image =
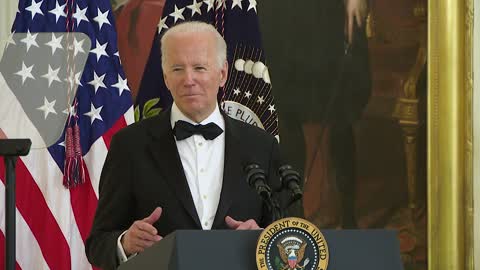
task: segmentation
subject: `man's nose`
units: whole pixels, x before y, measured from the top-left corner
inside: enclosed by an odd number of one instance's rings
[[[185,85],[193,85],[194,83],[194,72],[191,70],[186,70],[184,74],[184,81]]]

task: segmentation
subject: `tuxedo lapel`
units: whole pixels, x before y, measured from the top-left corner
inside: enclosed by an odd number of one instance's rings
[[[178,152],[173,133],[170,122],[170,110],[159,116],[158,121],[152,121],[152,124],[149,128],[150,135],[153,136],[149,146],[149,150],[157,163],[160,171],[165,180],[170,186],[175,193],[180,202],[199,228],[201,228],[201,226],[191,194],[181,161]]]
[[[238,178],[243,175],[242,154],[241,142],[237,128],[229,117],[222,113],[225,120],[225,149],[224,168],[223,183],[219,203],[212,228],[213,229],[217,228],[224,223],[224,219],[237,193]]]

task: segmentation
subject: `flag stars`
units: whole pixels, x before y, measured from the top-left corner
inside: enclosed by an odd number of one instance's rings
[[[216,0],[216,10],[221,9],[219,8],[224,8],[225,6],[225,0]]]
[[[163,29],[167,29],[169,28],[167,24],[166,25],[166,21],[168,17],[169,16],[167,16],[163,18],[159,21],[158,26],[158,33],[160,33]]]
[[[270,104],[268,110],[269,110],[272,115],[274,111],[275,113],[275,108],[273,104],[271,106]]]
[[[248,11],[252,9],[254,9],[254,10],[257,14],[257,8],[256,10],[257,2],[256,0],[249,0],[249,6],[247,10]]]
[[[265,101],[263,96],[259,96],[257,99],[257,104],[258,102],[261,106]]]
[[[54,14],[56,18],[56,23],[58,23],[59,18],[63,16],[64,17],[66,17],[66,13],[65,10],[66,2],[65,4],[60,6],[59,2],[57,0],[56,3],[56,7],[54,9],[50,10],[49,9],[49,13]]]
[[[245,97],[249,99],[250,98],[252,94],[251,95],[250,91],[246,91],[248,92],[245,92]]]
[[[82,21],[84,21],[89,22],[89,21],[86,15],[87,9],[87,7],[83,8],[85,9],[80,9],[80,8],[77,3],[76,8],[76,10],[73,16],[76,20],[77,26],[78,27]]]
[[[61,82],[61,81],[58,76],[58,75],[60,68],[60,67],[54,70],[52,69],[50,65],[48,65],[48,72],[44,75],[42,75],[42,77],[47,79],[48,81],[48,86],[50,87],[52,82],[55,81]]]
[[[61,36],[57,38],[53,32],[52,34],[52,38],[46,45],[50,46],[52,50],[52,54],[53,56],[57,48],[59,49],[63,49],[61,42],[63,38],[63,36]]]
[[[212,8],[213,10],[214,5],[214,1],[216,0],[206,0],[202,1],[206,4],[207,4],[207,12],[209,12]]]
[[[35,65],[32,65],[29,67],[26,66],[24,62],[22,62],[22,69],[14,74],[18,75],[22,77],[22,85],[24,84],[26,79],[28,78],[35,79],[33,75],[32,74],[32,70],[34,66]]]
[[[175,11],[170,14],[169,16],[173,17],[174,19],[174,23],[178,22],[176,21],[180,19],[182,20],[186,20],[185,19],[183,15],[183,13],[185,9],[185,8],[178,9],[178,8],[175,4]]]
[[[195,0],[192,1],[194,2],[186,7],[190,9],[192,13],[191,14],[192,18],[195,14],[199,13],[197,14],[201,15],[201,9],[200,9],[203,3],[201,2],[202,1],[198,2]]]
[[[231,8],[232,10],[236,7],[238,6],[240,9],[244,9],[242,7],[242,0],[232,0],[232,4]]]
[[[74,105],[71,105],[67,107],[63,112],[65,114],[72,116],[76,116],[76,110]]]
[[[69,74],[67,78],[64,80],[66,81],[70,84],[68,85],[75,87],[75,90],[78,85],[83,86],[80,81],[80,76],[82,72],[81,71],[75,74],[73,72],[69,72]]]
[[[114,53],[114,56],[117,56],[120,63],[121,64],[122,63],[119,53],[119,51],[118,51]]]
[[[27,53],[28,51],[32,45],[36,47],[40,47],[39,46],[36,41],[36,36],[37,38],[38,33],[32,35],[29,30],[27,33],[27,36],[21,40],[21,42],[25,43],[27,47],[27,51],[26,49]]]
[[[96,93],[100,87],[106,88],[106,85],[104,83],[104,79],[106,74],[104,74],[100,76],[97,75],[95,71],[94,72],[94,79],[87,83],[93,86],[95,90],[95,95]]]
[[[10,34],[9,35],[5,40],[3,40],[5,43],[5,51],[8,48],[9,44],[16,45],[16,43],[14,39],[13,38],[14,33],[15,35],[15,31]]]
[[[106,48],[108,44],[108,42],[103,43],[105,44],[100,44],[100,43],[97,39],[96,42],[96,48],[91,50],[90,52],[96,54],[97,62],[98,62],[102,55],[108,57],[108,54],[106,52]]]
[[[103,107],[103,106],[96,108],[92,102],[91,105],[91,110],[88,112],[83,114],[90,117],[91,123],[92,124],[97,119],[101,121],[103,121],[103,120],[100,114]]]
[[[36,14],[39,14],[44,15],[41,9],[41,6],[43,2],[43,0],[41,0],[38,2],[37,2],[34,0],[32,0],[31,5],[25,8],[25,10],[31,11],[32,21]]]
[[[74,38],[73,48],[74,52],[74,56],[76,56],[79,52],[84,53],[85,53],[85,50],[83,48],[83,44],[85,40],[77,41],[75,37]]]
[[[54,100],[51,102],[48,101],[46,97],[44,97],[44,104],[40,107],[39,107],[36,109],[44,112],[44,119],[48,119],[47,118],[50,113],[57,114],[57,113],[54,108],[56,101],[57,100]]]
[[[119,92],[119,96],[121,96],[124,90],[130,91],[130,90],[127,83],[127,79],[123,79],[120,75],[119,73],[118,75],[118,79],[117,83],[116,83],[111,86],[117,88]]]
[[[234,95],[239,95],[240,93],[240,92],[239,88],[235,88],[237,89],[234,89]]]
[[[99,30],[101,30],[103,25],[106,24],[111,25],[108,19],[108,15],[109,11],[107,8],[107,11],[103,13],[101,11],[98,7],[97,9],[97,13],[98,15],[93,19],[98,23],[99,27]]]

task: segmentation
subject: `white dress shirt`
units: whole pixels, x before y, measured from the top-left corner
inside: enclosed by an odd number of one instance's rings
[[[196,210],[203,229],[206,230],[211,229],[215,216],[219,202],[223,179],[225,146],[225,131],[213,140],[207,140],[201,135],[195,134],[190,137],[180,141],[176,140],[176,144]],[[225,130],[225,123],[217,105],[213,113],[199,124],[205,125],[212,122],[216,124],[223,130]],[[188,122],[195,125],[196,123],[184,115],[174,103],[171,112],[171,124],[173,129],[176,121],[181,120]]]
[[[219,203],[223,180],[225,148],[225,131],[213,140],[207,140],[201,135],[194,134],[190,137],[179,141],[175,139],[177,148],[195,207],[203,229],[207,230],[211,229]],[[225,130],[225,120],[221,114],[217,103],[214,112],[199,124],[204,125],[212,122],[216,124],[223,130]],[[170,121],[173,130],[176,121],[181,120],[194,124],[198,124],[190,119],[182,113],[175,103],[172,104]],[[137,254],[135,254],[127,258],[120,241],[125,232],[117,239],[117,252],[120,262],[124,262]]]

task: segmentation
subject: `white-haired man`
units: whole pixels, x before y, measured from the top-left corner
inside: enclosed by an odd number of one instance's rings
[[[270,218],[261,200],[245,180],[244,166],[250,163],[256,163],[266,170],[269,183],[274,188],[278,187],[279,150],[275,138],[258,128],[230,118],[220,111],[217,101],[218,90],[226,83],[228,70],[225,42],[213,26],[200,22],[188,22],[172,27],[162,37],[162,62],[165,82],[174,99],[173,107],[161,114],[125,128],[114,136],[101,176],[99,202],[92,230],[86,244],[87,258],[94,264],[106,269],[112,269],[125,260],[149,247],[166,235],[178,229],[257,229],[268,224]]]

